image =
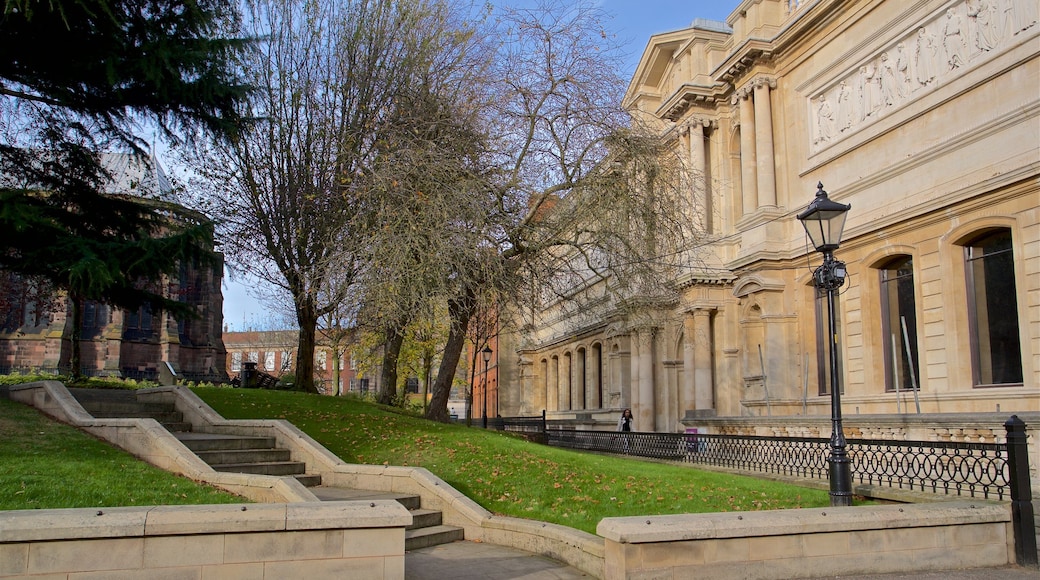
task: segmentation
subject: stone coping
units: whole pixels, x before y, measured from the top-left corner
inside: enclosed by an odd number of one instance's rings
[[[308,503],[200,505],[196,506],[157,506],[0,511],[0,543],[55,540],[116,538],[256,532],[303,531],[355,528],[401,528],[411,524],[412,516],[404,506],[394,500],[372,500]]]
[[[801,533],[851,532],[865,530],[947,526],[984,523],[1009,523],[1011,518],[1009,507],[1005,504],[986,502],[943,502],[930,504],[813,508],[769,511],[755,511],[604,518],[598,525],[597,533],[608,540],[626,544],[748,537],[790,535],[794,529]]]

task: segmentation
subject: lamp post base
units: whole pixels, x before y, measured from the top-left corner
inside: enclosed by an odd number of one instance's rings
[[[844,437],[839,433],[839,437],[832,437],[831,452],[828,458],[830,491],[830,501],[832,507],[847,507],[852,505],[852,487],[851,466],[846,451]],[[840,425],[836,428],[841,429]]]

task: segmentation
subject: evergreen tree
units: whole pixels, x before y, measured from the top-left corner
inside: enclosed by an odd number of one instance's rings
[[[139,134],[141,121],[151,122],[172,145],[205,137],[231,137],[242,122],[236,108],[248,93],[235,68],[236,53],[249,41],[231,36],[237,25],[236,5],[222,0],[97,0],[61,1],[6,0],[0,18],[0,269],[44,279],[69,293],[76,332],[77,304],[87,298],[130,309],[146,304],[184,314],[184,306],[154,290],[161,275],[175,272],[180,263],[212,259],[212,226],[201,216],[169,203],[107,194],[115,182],[101,155],[108,151],[130,151],[146,164],[146,142]]]

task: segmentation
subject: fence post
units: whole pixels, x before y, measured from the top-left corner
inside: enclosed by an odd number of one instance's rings
[[[546,411],[544,408],[541,414],[541,431],[544,437],[547,435],[547,430]]]
[[[1009,476],[1010,486],[1012,521],[1014,536],[1016,563],[1021,566],[1038,567],[1038,560],[1034,516],[1029,468],[1029,458],[1025,423],[1014,414],[1006,422]]]

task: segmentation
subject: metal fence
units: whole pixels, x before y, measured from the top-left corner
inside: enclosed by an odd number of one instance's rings
[[[829,473],[828,457],[830,450],[829,440],[824,438],[782,438],[755,436],[663,433],[582,431],[549,428],[546,433],[548,445],[568,448],[629,455],[803,478],[827,480]],[[901,441],[849,439],[846,443],[854,481],[902,489],[1005,500],[1010,487],[1006,444]]]
[[[1017,416],[1011,416],[1005,424],[1007,443],[981,443],[850,439],[845,442],[853,478],[858,483],[986,499],[1010,500],[1015,542],[1016,561],[1023,565],[1037,566],[1037,554],[1026,426]],[[585,431],[547,424],[543,415],[544,443],[558,447],[630,455],[810,479],[829,480],[830,440],[821,438],[786,438],[736,435]],[[503,420],[501,428],[512,431],[533,423],[532,418],[517,418],[524,421]]]
[[[497,418],[489,419],[489,427],[508,431],[543,434],[545,443],[556,447],[629,455],[801,478],[828,480],[830,443],[826,438],[777,437],[684,433],[619,432],[577,430],[546,420],[544,412],[542,416]],[[1012,489],[1023,476],[1029,481],[1028,451],[1025,444],[1025,425],[1014,415],[1005,425],[1008,435],[1008,443],[987,443],[850,439],[846,441],[853,479],[858,483],[976,498],[1004,500],[1012,497]],[[1027,483],[1022,493],[1028,496],[1030,491]]]

